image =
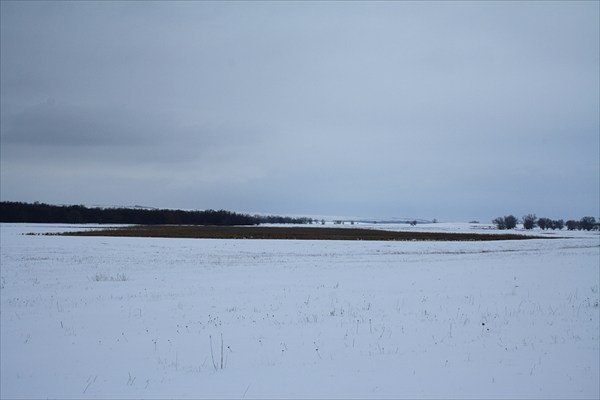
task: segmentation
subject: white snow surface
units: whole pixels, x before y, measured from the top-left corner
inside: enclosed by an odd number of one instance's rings
[[[598,233],[553,233],[564,238],[484,242],[400,242],[176,239],[34,236],[22,233],[79,230],[82,226],[60,225],[1,224],[0,397],[5,398],[480,398],[598,398],[600,394],[599,298],[600,242]],[[437,229],[453,230],[449,223]],[[466,225],[455,226],[457,231],[468,229]]]

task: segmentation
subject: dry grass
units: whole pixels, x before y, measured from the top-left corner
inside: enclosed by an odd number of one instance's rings
[[[465,233],[431,232],[399,232],[369,229],[351,228],[305,227],[275,227],[253,226],[195,226],[163,225],[145,225],[73,232],[66,232],[58,235],[71,236],[103,236],[126,237],[189,238],[242,239],[277,239],[300,240],[368,240],[391,241],[408,241],[412,240],[427,241],[486,241],[531,239],[540,237],[515,234],[487,234]]]

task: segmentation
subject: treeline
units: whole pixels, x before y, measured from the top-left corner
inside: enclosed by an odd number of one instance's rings
[[[598,223],[594,217],[586,216],[577,221],[578,220],[571,220],[565,221],[561,219],[555,220],[548,218],[537,218],[535,214],[530,214],[523,216],[520,221],[512,215],[497,218],[492,221],[496,226],[500,230],[517,228],[516,227],[518,223],[522,223],[524,229],[530,230],[537,226],[538,227],[543,230],[549,229],[556,230],[556,229],[561,230],[566,227],[569,230],[587,230],[587,231],[600,229],[600,223]]]
[[[83,223],[161,225],[257,225],[263,223],[305,224],[314,222],[309,218],[296,218],[277,216],[264,216],[243,214],[222,210],[189,211],[165,209],[119,208],[105,208],[87,207],[80,205],[60,206],[41,203],[5,202],[0,202],[0,222],[6,222],[19,223],[23,222],[34,223]]]

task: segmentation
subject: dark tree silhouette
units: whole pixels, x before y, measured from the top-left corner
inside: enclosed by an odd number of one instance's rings
[[[128,208],[89,208],[81,205],[65,206],[50,205],[41,203],[0,202],[0,222],[60,223],[102,223],[119,224],[172,225],[254,225],[262,223],[283,223],[304,224],[311,223],[313,219],[305,218],[295,218],[276,216],[264,216],[242,214],[223,210],[186,211],[180,210]]]
[[[591,230],[595,228],[596,222],[595,217],[594,217],[587,216],[582,218],[579,222],[579,229],[584,230]]]
[[[532,229],[534,228],[537,221],[537,216],[536,218],[535,214],[528,214],[528,215],[522,217],[523,223],[523,227],[528,230]]]
[[[496,225],[498,229],[502,230],[507,229],[514,229],[516,226],[517,222],[517,218],[512,215],[510,215],[503,217],[499,217],[493,220],[492,222]]]

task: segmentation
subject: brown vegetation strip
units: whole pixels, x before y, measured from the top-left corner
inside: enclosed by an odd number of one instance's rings
[[[426,241],[482,241],[532,239],[540,237],[512,234],[485,234],[463,233],[427,232],[399,232],[370,229],[347,228],[311,227],[275,227],[253,226],[184,226],[162,225],[145,225],[73,232],[66,232],[59,235],[74,236],[100,236],[133,237],[182,238],[249,239],[277,239],[300,240],[360,240],[403,241],[415,240]]]

